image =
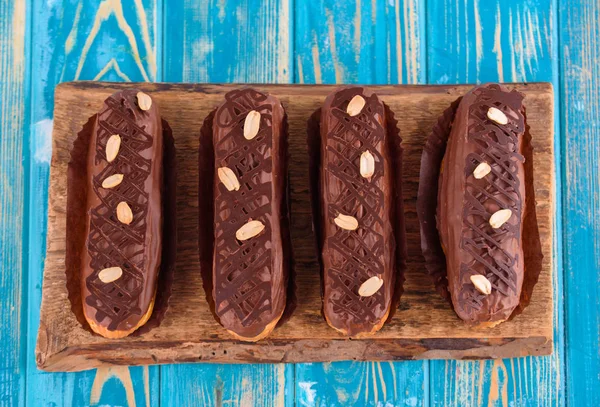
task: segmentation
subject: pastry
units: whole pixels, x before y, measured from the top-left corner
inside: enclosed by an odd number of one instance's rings
[[[286,305],[289,270],[289,237],[287,199],[287,127],[285,111],[279,100],[275,97],[250,88],[228,92],[225,96],[225,101],[216,110],[213,121],[214,174],[214,217],[213,294],[216,314],[222,324],[235,338],[245,341],[257,341],[267,336],[273,330],[283,314]]]
[[[454,116],[440,174],[437,207],[437,228],[445,256],[448,287],[454,310],[461,319],[484,326],[493,326],[508,319],[519,302],[524,275],[524,257],[522,244],[523,218],[525,211],[525,174],[522,147],[526,124],[523,105],[523,95],[516,91],[509,91],[504,85],[488,84],[474,88],[462,98]]]
[[[396,244],[393,225],[395,206],[393,155],[392,137],[387,126],[388,115],[385,106],[373,92],[361,87],[350,87],[333,92],[327,97],[321,110],[320,121],[320,160],[318,178],[318,202],[323,290],[323,313],[329,325],[345,335],[357,336],[376,332],[382,327],[390,313],[396,280]]]
[[[129,335],[147,322],[153,312],[159,269],[161,264],[163,216],[161,195],[163,183],[163,129],[158,107],[150,95],[136,90],[122,90],[105,99],[103,107],[96,116],[90,136],[87,158],[87,205],[85,233],[86,241],[82,256],[80,281],[84,315],[92,330],[106,338],[121,338]]]

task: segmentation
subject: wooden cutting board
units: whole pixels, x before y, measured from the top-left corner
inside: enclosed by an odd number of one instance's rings
[[[424,142],[436,120],[450,103],[470,89],[469,85],[451,86],[370,86],[395,113],[403,140],[404,155],[403,164],[404,199],[408,248],[406,280],[399,310],[380,332],[367,339],[348,339],[328,326],[321,315],[320,278],[311,223],[308,183],[308,160],[306,140],[306,121],[336,86],[317,85],[254,85],[259,89],[279,97],[289,114],[290,174],[292,205],[292,231],[298,303],[293,316],[264,340],[254,344],[235,341],[214,319],[207,304],[200,275],[198,255],[198,136],[203,120],[221,101],[225,93],[240,85],[219,85],[71,82],[57,86],[55,94],[53,149],[50,179],[47,244],[40,325],[36,354],[38,368],[50,371],[78,371],[111,364],[132,365],[187,362],[227,362],[232,363],[333,361],[340,360],[456,359],[499,358],[551,354],[553,329],[553,278],[555,270],[552,253],[554,213],[554,156],[553,91],[550,83],[510,85],[526,95],[525,102],[534,152],[534,183],[540,236],[544,258],[543,268],[528,308],[513,320],[491,329],[478,329],[465,325],[437,293],[426,273],[420,247],[419,226],[415,208],[421,155]],[[177,152],[178,179],[177,184],[177,262],[170,308],[160,327],[142,336],[113,340],[94,335],[82,327],[72,312],[67,294],[65,270],[65,247],[67,168],[72,143],[88,118],[100,109],[105,98],[117,90],[133,87],[151,93],[173,130]]]

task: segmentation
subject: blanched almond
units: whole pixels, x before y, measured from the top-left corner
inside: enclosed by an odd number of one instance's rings
[[[136,96],[137,96],[137,100],[139,108],[142,110],[146,111],[150,109],[152,104],[152,100],[150,96],[142,92],[138,92]]]
[[[340,214],[334,219],[335,224],[341,228],[347,230],[356,230],[358,227],[358,223],[357,219],[351,216]]]
[[[481,162],[475,169],[473,172],[474,177],[477,179],[481,179],[483,178],[491,172],[491,168],[490,165],[485,162]]]
[[[492,287],[490,282],[485,276],[481,275],[473,275],[469,277],[471,281],[479,292],[485,295],[487,295],[491,294]]]
[[[260,126],[260,118],[261,116],[259,112],[252,110],[247,115],[244,124],[243,134],[246,139],[249,140],[253,139],[258,133]]]
[[[220,180],[227,189],[229,191],[234,191],[232,190],[238,191],[240,188],[240,184],[236,176],[232,170],[227,167],[219,167],[218,170],[218,176]]]
[[[122,182],[123,178],[123,174],[114,174],[110,176],[103,180],[102,185],[103,188],[108,189],[113,188],[117,186]]]
[[[360,173],[362,177],[370,179],[374,173],[374,166],[375,164],[373,155],[367,150],[361,154],[360,161]]]
[[[119,267],[109,267],[111,268],[106,268],[102,270],[98,273],[98,278],[104,283],[109,283],[115,281],[121,277],[122,275],[122,269]]]
[[[110,137],[107,142],[106,147],[106,157],[108,162],[112,162],[117,156],[120,150],[121,138],[120,136],[115,134]]]
[[[120,222],[127,225],[131,223],[133,219],[133,216],[132,211],[129,205],[125,202],[120,202],[117,206],[116,211],[117,217]]]
[[[349,116],[355,116],[359,114],[362,110],[364,107],[366,103],[365,99],[360,95],[355,95],[350,101],[346,109]]]
[[[495,229],[499,228],[510,219],[512,215],[512,211],[509,209],[501,209],[493,214],[490,218],[489,222],[491,226]]]
[[[358,291],[359,295],[363,297],[369,297],[376,293],[382,286],[384,282],[379,276],[373,276],[365,281],[360,287]]]
[[[491,120],[497,123],[502,125],[506,125],[508,123],[508,119],[504,112],[495,107],[490,107],[487,112],[487,117]]]
[[[236,231],[236,238],[241,241],[244,241],[256,236],[262,232],[265,228],[265,225],[261,222],[257,220],[250,220],[244,225]]]

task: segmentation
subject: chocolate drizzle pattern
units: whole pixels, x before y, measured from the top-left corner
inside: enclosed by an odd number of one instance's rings
[[[341,214],[352,216],[358,220],[359,228],[353,231],[337,227],[334,234],[326,237],[323,247],[329,250],[331,262],[330,267],[326,269],[327,284],[330,291],[329,299],[333,305],[333,311],[340,319],[360,324],[374,324],[380,320],[387,309],[390,300],[385,295],[386,290],[382,288],[370,297],[361,297],[358,293],[359,286],[373,276],[384,277],[384,237],[382,233],[384,227],[383,212],[384,193],[382,188],[383,182],[383,158],[381,154],[385,131],[382,123],[384,116],[384,107],[375,94],[365,97],[366,103],[360,114],[351,117],[346,113],[346,108],[351,98],[357,94],[362,94],[362,88],[350,88],[338,92],[335,96],[329,112],[335,119],[335,126],[327,135],[327,158],[323,158],[329,184],[337,184],[336,188],[330,188],[328,205],[324,211],[327,223]],[[370,180],[361,176],[359,163],[361,154],[368,149],[374,157],[375,170]]]
[[[461,286],[458,304],[470,316],[481,310],[485,295],[478,292],[468,278],[474,274],[482,274],[492,283],[492,290],[505,296],[518,295],[516,264],[523,261],[503,248],[503,243],[511,239],[519,240],[523,201],[520,191],[517,163],[524,162],[524,157],[518,152],[519,138],[525,132],[525,120],[521,110],[522,96],[515,92],[503,92],[497,84],[475,90],[476,99],[469,109],[468,141],[478,146],[477,150],[467,156],[465,168],[466,184],[464,200],[462,235],[460,246],[473,260],[469,263],[461,263],[459,274],[459,281],[464,282]],[[492,228],[488,222],[493,212],[489,208],[508,209],[512,210],[512,218],[497,229]],[[490,107],[499,108],[508,118],[508,124],[501,125],[487,118],[487,112]],[[481,161],[491,165],[492,171],[482,179],[476,180],[472,174],[474,169]]]
[[[225,102],[217,111],[214,118],[216,127],[230,129],[227,134],[214,142],[215,160],[215,168],[226,166],[232,170],[241,184],[239,191],[228,191],[222,183],[215,183],[215,302],[217,315],[221,317],[232,311],[243,326],[248,327],[263,323],[273,311],[271,280],[273,280],[271,229],[272,161],[273,148],[272,133],[272,107],[266,95],[251,89],[243,89],[227,93]],[[252,238],[244,241],[237,240],[235,236],[237,230],[250,220],[259,220],[265,227],[264,231]],[[244,122],[247,115],[252,110],[258,111],[260,115],[260,130],[252,140],[246,140],[243,135]]]
[[[137,127],[133,109],[137,109],[133,98],[123,96],[113,97],[106,99],[106,108],[99,113],[95,154],[96,165],[105,162],[106,166],[102,172],[93,177],[93,191],[102,203],[90,210],[90,231],[87,243],[87,247],[91,260],[90,266],[94,271],[85,281],[90,294],[84,301],[97,310],[96,319],[100,322],[106,318],[110,320],[108,329],[115,330],[121,322],[133,315],[141,315],[143,311],[140,306],[139,299],[144,287],[144,266],[146,259],[144,252],[144,243],[146,238],[148,202],[148,194],[144,189],[144,183],[150,174],[151,160],[143,157],[140,153],[152,147],[153,139],[144,128]],[[105,146],[112,134],[119,134],[122,140],[119,153],[113,162],[106,162]],[[116,219],[115,210],[120,201],[126,201],[131,207],[134,217],[130,225],[124,225]],[[120,266],[124,274],[115,281],[106,284],[98,278],[98,274],[103,268]],[[111,174],[125,174],[122,183],[113,189],[104,189],[101,185],[103,180]]]

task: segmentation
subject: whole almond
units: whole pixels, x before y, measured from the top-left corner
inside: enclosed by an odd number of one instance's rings
[[[108,162],[112,162],[117,156],[120,150],[121,138],[119,135],[115,134],[110,137],[107,141],[106,148],[105,153],[106,151],[106,158]]]
[[[115,281],[121,277],[122,275],[122,269],[119,267],[109,267],[111,268],[106,268],[102,270],[98,273],[98,278],[104,283],[109,283]]]
[[[102,185],[103,188],[108,189],[113,188],[117,186],[122,182],[123,178],[123,174],[114,174],[110,176],[103,180]]]
[[[244,225],[236,231],[236,238],[241,241],[244,241],[256,236],[262,232],[265,228],[265,226],[262,222],[255,220],[250,220]]]
[[[252,110],[247,115],[245,119],[243,132],[245,139],[249,140],[253,139],[258,133],[260,126],[260,118],[261,116],[259,112]]]
[[[218,170],[218,176],[220,180],[229,192],[234,190],[237,191],[240,189],[240,184],[236,176],[232,170],[227,167],[219,167]]]
[[[150,109],[152,105],[152,100],[150,96],[145,93],[141,92],[139,92],[136,94],[138,105],[140,109],[146,111]]]
[[[357,219],[351,216],[340,214],[334,219],[335,224],[341,228],[347,230],[356,230],[358,227],[358,223]]]
[[[474,177],[477,179],[481,179],[483,178],[491,172],[491,168],[490,165],[485,162],[481,162],[475,169],[473,172]]]
[[[512,211],[509,209],[501,209],[493,214],[490,218],[489,222],[492,227],[492,228],[497,229],[499,228],[510,219],[512,215]]]
[[[493,107],[490,107],[487,112],[487,117],[491,120],[497,123],[502,125],[506,125],[508,123],[508,119],[504,112],[503,112],[497,108]]]
[[[361,297],[369,297],[376,293],[383,285],[384,281],[378,276],[373,276],[368,279],[359,287],[358,292]]]
[[[362,110],[364,107],[366,103],[365,99],[360,95],[355,95],[350,101],[348,105],[346,110],[349,116],[355,116],[359,114]]]
[[[124,224],[130,224],[133,220],[133,216],[132,211],[129,205],[125,202],[120,202],[117,206],[116,211],[117,217],[120,222]]]
[[[367,150],[361,154],[360,161],[360,173],[362,177],[369,179],[373,176],[375,164],[373,155]]]
[[[471,281],[479,292],[485,295],[487,295],[491,294],[492,287],[490,282],[485,276],[481,275],[471,275],[470,278]]]

